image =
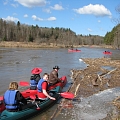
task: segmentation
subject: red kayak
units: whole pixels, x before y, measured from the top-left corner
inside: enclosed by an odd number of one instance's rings
[[[110,55],[113,53],[111,52],[106,51],[104,52],[103,53],[103,54]]]
[[[60,78],[62,82],[60,82],[56,84],[49,87],[49,91],[50,90],[58,86],[60,86],[62,88],[66,85],[67,81],[67,80],[66,76],[63,76]],[[27,98],[31,95],[33,95],[37,94],[37,90],[32,90],[28,89],[26,90],[21,92],[24,97]],[[25,82],[25,84],[26,84],[26,83]],[[29,84],[29,83],[28,82],[28,84]]]
[[[3,101],[3,96],[0,96],[0,114],[4,109],[5,111],[5,107]]]
[[[37,90],[32,90],[28,89],[26,90],[21,92],[22,94],[25,98],[29,98],[31,96],[37,95]],[[62,88],[66,85],[67,81],[67,80],[66,76],[63,76],[60,78],[62,82],[60,82],[54,85],[49,87],[49,91],[50,90],[58,86],[60,86]],[[3,101],[3,96],[0,96],[0,114],[4,109],[5,111],[5,107]],[[27,86],[27,83],[29,87],[29,82],[26,82],[25,80],[25,86]],[[22,83],[23,83],[23,82],[22,81]]]
[[[66,76],[63,76],[60,78],[62,82],[60,82],[56,84],[49,87],[49,91],[50,90],[58,86],[60,86],[62,88],[66,85],[67,81],[67,80]]]
[[[81,52],[81,50],[75,49],[68,49],[68,52]]]

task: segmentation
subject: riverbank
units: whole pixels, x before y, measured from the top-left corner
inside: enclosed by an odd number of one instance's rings
[[[61,47],[63,46],[57,46],[51,45],[53,44],[47,45],[46,43],[38,44],[40,43],[26,42],[15,42],[9,41],[11,42],[0,42],[0,47],[4,47],[17,48],[54,48],[52,47],[56,48]]]
[[[0,47],[4,47],[17,48],[15,47],[19,48],[17,47],[22,48],[37,48],[35,49],[42,48],[70,48],[70,46],[67,46],[59,44],[56,45],[52,43],[48,45],[47,43],[41,43],[27,42],[19,42],[7,41],[4,41],[0,42]],[[75,48],[79,47],[77,48],[82,47],[88,47],[93,48],[94,47],[107,48],[111,48],[111,49],[114,47],[107,45],[98,45],[100,46],[96,45],[78,45],[73,47]]]
[[[120,87],[120,60],[112,60],[109,58],[94,58],[96,59],[88,58],[81,58],[83,59],[79,59],[87,64],[87,67],[83,70],[72,69],[71,71],[71,75],[73,82],[68,90],[68,92],[72,92],[75,96],[76,102],[78,101],[78,103],[80,102],[80,98],[83,98],[91,96],[101,91],[103,91],[107,89],[118,87]],[[62,99],[62,100],[56,111],[54,113],[54,117],[57,117],[61,110],[63,109],[70,109],[74,108],[74,104],[73,100]],[[118,106],[120,109],[120,103],[119,101],[119,103],[115,100],[110,102],[109,104],[117,106],[116,107],[116,112],[118,109],[117,110]],[[111,119],[114,115],[115,120],[120,119],[120,117],[117,113],[115,116],[114,111],[112,115],[111,114]],[[109,118],[109,116],[108,115],[105,119]],[[120,97],[120,96],[118,96],[119,100],[120,102]]]
[[[112,60],[109,58],[94,58],[96,59],[88,58],[84,58],[79,60],[83,60],[87,65],[87,68],[83,70],[71,70],[72,74],[73,82],[77,85],[73,87],[75,93],[75,91],[77,86],[80,82],[80,87],[78,93],[79,94],[83,96],[83,97],[87,97],[104,90],[111,88],[119,87],[120,85],[119,78],[120,80],[120,60]],[[72,88],[71,90],[73,91]]]

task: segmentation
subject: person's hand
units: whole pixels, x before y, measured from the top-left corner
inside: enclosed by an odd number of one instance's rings
[[[50,99],[55,100],[57,99],[53,97],[49,97],[51,98]]]

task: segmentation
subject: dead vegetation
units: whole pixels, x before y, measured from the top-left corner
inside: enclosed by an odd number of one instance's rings
[[[78,84],[80,83],[79,94],[85,97],[88,96],[89,96],[100,91],[110,88],[112,88],[120,86],[120,81],[119,83],[120,77],[120,61],[118,60],[112,60],[109,58],[97,58],[95,59],[82,59],[85,63],[89,65],[86,69],[82,70],[72,70],[73,74],[72,79],[73,77],[73,82],[75,79],[77,85]],[[75,92],[74,88],[73,86],[73,89]]]
[[[109,58],[98,58],[94,59],[89,58],[85,59],[82,59],[82,62],[85,62],[87,64],[87,68],[83,70],[71,70],[72,77],[73,81],[73,83],[68,90],[69,91],[75,94],[76,99],[80,97],[87,97],[99,92],[100,91],[102,91],[106,89],[118,87],[120,86],[120,60],[112,60]],[[56,111],[55,110],[53,117],[52,115],[51,120],[58,115],[63,108],[67,106],[67,108],[72,108],[73,106],[72,100],[62,99],[62,100]],[[120,108],[120,97],[117,97],[112,103],[119,108]]]

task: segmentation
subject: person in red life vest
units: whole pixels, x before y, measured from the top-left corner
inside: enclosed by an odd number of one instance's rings
[[[53,69],[50,74],[49,79],[49,84],[52,85],[53,85],[59,82],[63,82],[58,78],[58,70],[60,69],[59,66],[55,66],[54,68],[53,66]]]
[[[42,77],[38,83],[38,94],[37,94],[39,99],[44,100],[48,99],[49,98],[53,100],[57,100],[55,98],[51,96],[47,93],[48,87],[48,83],[49,75],[46,73],[43,74],[43,79]]]
[[[40,74],[42,71],[42,69],[40,68],[35,68],[31,71],[32,75],[30,78],[30,89],[32,90],[36,90],[37,89],[37,85],[39,81],[41,78]]]
[[[6,109],[11,112],[15,112],[19,110],[22,110],[22,107],[27,104],[27,101],[18,90],[18,83],[14,81],[9,84],[9,88],[4,94],[4,101]]]

